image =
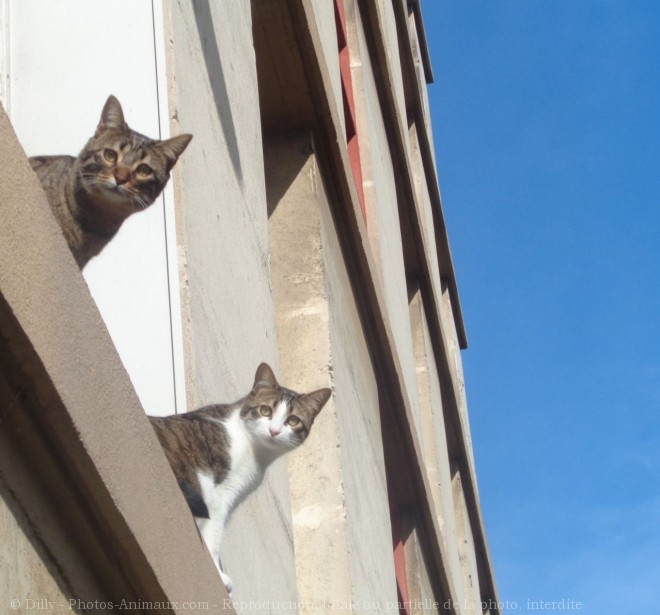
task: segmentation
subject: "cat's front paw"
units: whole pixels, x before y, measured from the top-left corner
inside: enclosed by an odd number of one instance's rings
[[[226,588],[228,594],[230,598],[232,597],[233,585],[233,583],[230,577],[225,573],[221,570],[220,571],[220,575],[223,582]]]

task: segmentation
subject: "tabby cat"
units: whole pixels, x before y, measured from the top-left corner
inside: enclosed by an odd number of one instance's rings
[[[107,245],[130,215],[151,205],[166,185],[172,168],[191,140],[193,135],[183,134],[163,141],[153,140],[130,129],[126,123],[120,102],[111,94],[105,104],[95,134],[87,143],[77,158],[65,155],[30,157],[29,162],[39,178],[54,214],[81,269]]]
[[[252,390],[247,396],[230,405],[212,405],[187,413],[160,418],[149,417],[221,577],[228,591],[232,590],[232,580],[222,571],[220,561],[220,543],[227,519],[238,504],[262,482],[266,469],[278,457],[296,448],[305,441],[316,417],[331,395],[330,389],[325,388],[306,394],[300,394],[280,386],[269,366],[263,362],[257,369]]]

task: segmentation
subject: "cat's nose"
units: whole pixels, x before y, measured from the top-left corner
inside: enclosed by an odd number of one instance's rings
[[[276,436],[281,432],[281,428],[271,425],[269,428],[269,430],[272,438]]]
[[[130,179],[131,175],[130,169],[123,167],[116,167],[113,172],[117,185],[121,185],[125,183]]]

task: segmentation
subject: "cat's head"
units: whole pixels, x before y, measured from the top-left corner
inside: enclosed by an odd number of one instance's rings
[[[297,447],[307,438],[315,419],[331,395],[330,389],[325,388],[306,394],[300,394],[280,386],[268,364],[262,363],[257,369],[253,388],[244,402],[241,412],[241,416],[254,443],[274,452],[284,453]]]
[[[150,139],[130,129],[125,121],[122,108],[118,100],[111,94],[105,104],[95,133],[78,156],[79,188],[90,194],[95,204],[104,208],[109,215],[126,216],[150,206],[166,185],[172,168],[191,140],[193,135],[184,134],[162,141]]]

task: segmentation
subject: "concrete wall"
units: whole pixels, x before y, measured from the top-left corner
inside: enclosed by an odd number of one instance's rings
[[[464,430],[465,406],[462,391],[462,383],[454,354],[454,348],[459,349],[456,323],[452,322],[453,329],[445,331],[449,324],[445,319],[454,317],[440,302],[440,275],[435,242],[439,232],[442,241],[443,225],[437,221],[438,212],[431,212],[431,201],[438,198],[436,192],[431,197],[425,170],[427,152],[422,152],[415,126],[414,134],[416,150],[413,155],[407,123],[403,118],[407,117],[399,59],[396,21],[401,15],[394,15],[389,6],[346,1],[348,25],[355,99],[367,207],[366,227],[376,268],[368,265],[370,280],[378,286],[378,311],[386,321],[387,339],[393,342],[399,390],[405,398],[404,403],[407,407],[405,421],[412,417],[417,438],[422,441],[425,436],[431,441],[425,443],[425,449],[436,449],[438,459],[435,466],[437,484],[435,492],[428,491],[429,496],[434,499],[437,525],[443,528],[441,532],[433,531],[443,542],[442,567],[446,569],[447,581],[442,591],[456,598],[463,595],[464,589],[461,575],[449,465],[449,447],[444,429],[445,420],[451,427],[452,446],[455,451],[463,446],[462,438],[465,433],[470,459],[469,430]],[[418,265],[413,259],[426,259],[431,282],[424,278],[425,290],[434,293],[431,309],[432,318],[436,320],[440,308],[442,321],[441,330],[435,321],[430,329],[425,321],[424,306],[420,306],[424,341],[428,348],[430,358],[427,365],[429,372],[426,385],[427,409],[431,409],[431,418],[423,416],[418,399],[418,383],[414,372],[419,366],[414,357],[408,300],[408,290],[399,216],[401,211],[415,219],[406,238],[409,243],[417,231],[415,225],[419,225],[424,241],[423,250],[411,258],[411,274]],[[326,60],[327,45],[323,45],[323,32],[313,31],[310,36],[323,74],[324,92],[315,91],[312,95],[334,97],[332,64]],[[320,107],[321,123],[330,133],[321,148],[332,149],[333,163],[342,166],[348,178],[347,167],[333,149],[334,145],[342,140],[338,117],[332,117],[333,127],[324,122],[326,114],[339,115],[335,109],[328,109],[323,103]],[[371,68],[372,50],[364,28],[371,29],[371,35],[382,36],[387,62],[376,71]],[[347,460],[341,463],[341,483],[348,519],[350,519],[352,489],[350,483],[351,463]],[[339,362],[333,342],[332,308],[330,314],[331,355],[336,393],[335,403],[341,409],[340,396],[346,385],[339,386],[339,376],[336,372]],[[481,533],[479,511],[469,510],[469,523]],[[346,210],[329,200],[329,210],[339,218],[346,216]],[[362,281],[352,262],[348,267],[352,283],[359,287]],[[398,135],[392,135],[392,126],[385,126],[385,117],[401,122]],[[338,413],[341,460],[345,455],[342,425],[342,415]],[[367,238],[359,221],[357,227],[351,226],[350,233],[359,235],[359,243]],[[428,419],[431,424],[431,434],[442,435],[438,442],[424,433],[423,424]],[[349,522],[349,544],[359,546],[364,543],[364,537],[351,534]],[[436,363],[432,348],[443,352],[448,341],[449,355],[440,357]],[[451,259],[443,263],[443,275],[451,277]],[[324,254],[324,261],[329,271],[327,256],[339,254],[339,243],[336,250],[327,250]],[[352,437],[358,424],[355,417],[346,423],[354,431],[344,437]],[[328,274],[326,285],[328,296],[332,296],[332,276]],[[328,181],[334,183],[332,194],[343,181],[331,176]],[[364,576],[360,581],[360,586],[369,587],[369,580]],[[454,418],[456,411],[460,417],[460,427],[456,429]],[[303,53],[310,53],[309,40],[303,44]],[[323,518],[318,510],[310,518],[317,521]],[[419,127],[426,128],[425,117],[422,112]],[[311,29],[318,27],[318,14],[316,14]],[[396,202],[398,198],[409,198],[411,203]],[[342,199],[347,199],[347,192],[339,187]],[[446,417],[443,403],[445,399],[449,402]],[[404,499],[412,496],[404,490],[400,493]],[[434,591],[438,593],[438,584],[434,578]],[[384,98],[383,87],[391,90]],[[359,272],[364,276],[364,268],[358,265]],[[345,363],[361,365],[359,360]],[[352,241],[342,237],[342,244]],[[367,13],[362,15],[359,9],[366,9]],[[349,218],[355,210],[353,203],[353,210],[348,212]],[[371,23],[364,25],[365,16]],[[375,306],[372,301],[367,312]],[[422,557],[424,567],[429,563]],[[342,316],[346,316],[345,302]],[[342,232],[347,230],[342,221]],[[394,154],[389,148],[398,148]],[[454,608],[460,613],[460,605]],[[314,3],[302,2],[305,6]],[[383,76],[383,67],[388,74]],[[409,256],[411,246],[407,244]],[[399,471],[391,468],[390,473]],[[305,266],[304,260],[298,264]],[[458,435],[459,445],[455,440]]]
[[[6,609],[9,605],[18,604],[27,611],[35,609],[39,605],[43,606],[48,604],[67,605],[70,595],[64,592],[59,585],[62,581],[56,577],[56,570],[36,538],[29,530],[29,522],[19,510],[13,510],[8,506],[11,502],[9,494],[3,489],[4,485],[0,484],[0,535],[3,539],[0,543],[0,570],[5,571],[0,580],[0,603]],[[80,613],[79,609],[73,608],[72,613]],[[16,599],[20,603],[11,603]]]
[[[265,145],[266,171],[270,215],[272,272],[283,378],[296,390],[306,391],[333,384],[329,299],[321,237],[321,207],[317,171],[313,154],[311,134],[300,132],[268,139]],[[323,612],[332,612],[332,604],[352,601],[352,585],[349,561],[350,546],[346,518],[346,504],[340,448],[338,406],[332,398],[317,419],[305,445],[290,455],[289,463],[300,612],[312,615]]]
[[[393,3],[389,0],[377,0],[375,2],[381,29],[380,33],[384,40],[387,51],[388,59],[389,76],[394,92],[400,126],[404,133],[407,132],[407,112],[404,92],[402,71],[399,46],[396,23],[394,13]]]
[[[322,208],[322,241],[328,283],[335,396],[339,419],[339,433],[348,528],[350,540],[351,572],[354,590],[354,599],[358,604],[357,612],[386,612],[385,605],[396,599],[391,536],[380,419],[379,397],[374,374],[352,291],[346,265],[343,259],[337,234],[329,209]],[[379,601],[378,609],[368,606],[375,600]]]
[[[460,472],[456,470],[452,479],[459,549],[462,584],[462,595],[461,604],[463,613],[471,613],[478,614],[482,613],[481,604],[481,594],[479,584],[479,578],[476,560],[474,539],[469,518],[469,514],[462,486],[462,481]]]
[[[413,297],[410,304],[411,320],[414,338],[415,355],[417,363],[418,388],[422,420],[420,437],[424,445],[424,460],[433,491],[434,507],[448,556],[446,564],[450,569],[453,579],[461,579],[461,572],[455,514],[454,498],[441,392],[436,361],[430,341],[427,322],[421,295],[418,291]]]
[[[394,170],[370,58],[365,37],[363,18],[356,3],[354,9],[349,15],[354,21],[353,31],[355,38],[351,43],[361,62],[362,88],[354,88],[357,121],[361,129],[359,133],[361,156],[369,170],[371,183],[365,189],[367,212],[366,222],[374,256],[379,266],[389,318],[405,380],[406,387],[416,418],[419,414],[416,391],[415,364],[412,350],[405,266],[403,254]]]
[[[184,300],[184,314],[189,342],[187,362],[190,405],[209,403],[220,398],[231,399],[246,392],[259,361],[266,360],[275,363],[277,359],[268,262],[268,232],[258,96],[251,26],[250,0],[226,0],[222,2],[168,2],[172,43],[169,70],[171,112],[179,124],[196,136],[179,165],[178,224]]]
[[[469,467],[474,471],[475,466],[473,453],[466,394],[461,355],[452,308],[452,303],[449,289],[443,284],[442,291],[441,314],[441,323],[445,337],[448,341],[449,366],[453,380],[456,384],[459,417],[467,447]]]
[[[211,402],[231,401],[249,392],[257,365],[265,360],[279,373],[274,312],[270,284],[268,228],[258,96],[251,24],[250,0],[227,0],[220,2],[167,1],[170,16],[171,60],[169,71],[171,109],[178,122],[196,136],[180,168],[179,182],[180,256],[182,268],[183,307],[188,345],[187,362],[189,409]],[[237,510],[226,531],[223,548],[223,566],[234,582],[234,598],[238,601],[292,601],[296,599],[295,577],[286,457],[271,466],[263,485]]]
[[[397,27],[398,4],[345,0],[367,203],[366,230],[357,205],[345,181],[353,181],[343,148],[343,108],[332,3],[318,0],[288,2],[281,18],[290,20],[291,53],[306,53],[305,71],[319,61],[319,75],[302,75],[309,111],[332,99],[334,104],[314,125],[262,139],[250,0],[163,0],[172,132],[189,131],[196,136],[175,170],[178,240],[188,410],[210,402],[232,401],[249,390],[258,362],[269,361],[285,386],[304,391],[332,385],[334,393],[303,447],[271,468],[263,486],[239,508],[229,526],[223,548],[223,566],[234,579],[236,604],[252,602],[244,611],[279,612],[284,603],[303,613],[335,613],[350,603],[354,612],[383,613],[397,600],[388,494],[401,497],[409,523],[406,547],[413,570],[411,591],[422,598],[448,591],[457,598],[480,596],[475,544],[483,540],[469,490],[475,478],[468,472],[452,485],[447,437],[465,436],[469,468],[473,468],[457,330],[447,289],[440,305],[441,337],[418,293],[410,302],[400,223],[402,174],[413,181],[418,210],[402,210],[421,221],[432,279],[441,288],[432,206],[418,131],[427,128],[426,118],[408,130]],[[79,408],[82,449],[93,455],[88,467],[104,475],[98,487],[111,520],[124,519],[107,533],[122,536],[121,549],[135,537],[134,569],[147,577],[140,583],[165,595],[181,595],[182,587],[194,586],[201,595],[223,595],[218,579],[126,377],[105,336],[82,344],[84,352],[107,357],[112,369],[102,373],[105,412],[98,421],[82,403],[98,390],[98,380],[66,380],[64,410]],[[23,571],[20,581],[2,591],[38,586],[49,596],[66,594],[13,506],[0,507],[0,521],[12,536],[2,554]],[[77,269],[46,259],[29,245],[39,277],[47,273],[78,300],[72,317],[96,318]],[[387,63],[374,71],[366,27],[385,40]],[[444,429],[455,391],[441,390],[441,383],[455,387],[460,430]],[[93,372],[94,361],[78,363],[69,351],[63,354],[75,375]],[[403,143],[393,142],[385,105],[393,104]],[[35,226],[18,207],[16,242]],[[38,326],[59,321],[29,304],[26,309]],[[394,427],[406,433],[389,440],[397,450],[383,450],[383,440]],[[49,242],[66,255],[56,228],[50,228]],[[447,357],[433,353],[447,341],[450,377],[444,373]],[[414,486],[392,480],[393,473],[414,476]],[[0,140],[3,157],[22,155]],[[391,96],[383,101],[383,67]],[[382,396],[392,393],[401,403],[401,409]],[[72,301],[60,288],[56,297]],[[47,345],[46,354],[52,360],[54,346]],[[138,467],[131,473],[128,458]]]
[[[429,193],[428,180],[425,172],[420,148],[417,123],[413,122],[409,130],[409,155],[413,177],[417,209],[422,228],[428,248],[427,257],[431,274],[434,280],[440,280],[440,273],[432,207]]]
[[[431,144],[431,153],[433,157],[433,162],[435,167],[435,149],[433,145],[433,136],[430,113],[430,107],[428,97],[428,91],[426,85],[426,77],[424,70],[417,30],[416,19],[414,12],[410,12],[408,19],[408,32],[411,42],[413,57],[416,73],[417,82],[422,104],[422,122]]]
[[[312,0],[312,4],[316,27],[318,28],[325,58],[328,66],[331,79],[332,91],[338,109],[343,109],[343,102],[341,78],[339,64],[339,55],[334,3],[326,0]],[[342,112],[340,119],[345,135],[345,119]]]
[[[432,589],[431,582],[424,557],[424,545],[419,533],[415,527],[417,521],[413,518],[409,518],[411,530],[405,545],[406,570],[408,586],[408,599],[410,604],[409,615],[435,615],[442,612],[441,607],[435,599]]]
[[[268,141],[267,177],[272,210],[271,228],[274,286],[283,369],[304,391],[331,375],[335,397],[318,419],[307,444],[291,456],[290,472],[300,601],[306,613],[334,613],[341,609],[340,604],[353,603],[355,612],[385,612],[387,602],[396,602],[396,597],[378,393],[370,359],[322,177],[311,148],[311,137],[303,133]]]

